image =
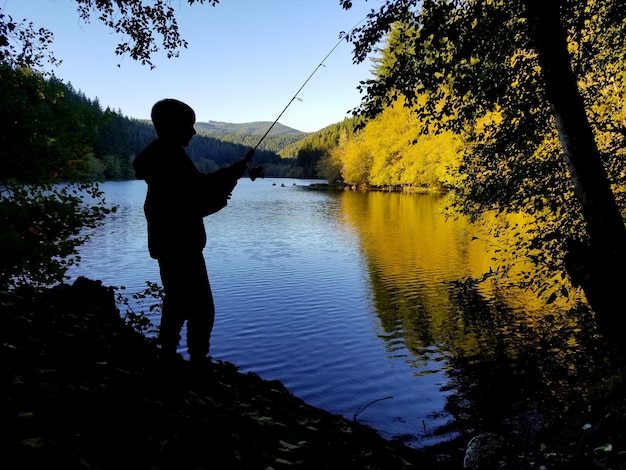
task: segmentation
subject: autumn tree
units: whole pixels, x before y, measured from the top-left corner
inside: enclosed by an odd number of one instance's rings
[[[580,283],[604,330],[609,333],[621,332],[626,322],[619,290],[624,281],[626,232],[614,189],[624,184],[623,74],[626,7],[619,1],[519,0],[513,1],[389,0],[369,15],[367,23],[350,34],[356,61],[363,61],[394,27],[398,28],[391,43],[393,58],[376,77],[362,84],[366,99],[357,111],[361,115],[373,119],[401,97],[412,108],[422,96],[427,100],[414,109],[420,125],[415,130],[416,137],[426,132],[451,131],[463,137],[465,150],[461,170],[465,174],[464,184],[458,188],[459,208],[476,219],[485,211],[529,211],[542,225],[542,230],[525,227],[532,235],[524,249],[538,262],[560,271],[566,269],[575,283]],[[339,0],[346,9],[352,5],[349,0]]]
[[[344,183],[349,186],[363,186],[394,190],[422,190],[435,191],[452,187],[455,182],[455,177],[460,161],[460,139],[450,132],[430,135],[423,135],[416,139],[415,132],[415,114],[412,109],[403,106],[401,100],[384,109],[381,114],[367,122],[352,138],[348,139],[332,151],[333,157],[339,165]]]

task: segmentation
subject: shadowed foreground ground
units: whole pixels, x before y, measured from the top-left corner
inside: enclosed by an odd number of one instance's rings
[[[380,437],[374,430],[308,405],[288,392],[280,382],[263,380],[254,374],[241,374],[233,364],[217,362],[200,374],[183,362],[167,373],[158,366],[155,344],[124,325],[115,307],[112,291],[93,281],[81,280],[72,286],[63,286],[32,299],[0,293],[0,450],[0,468],[4,470],[57,468],[64,469],[265,469],[303,468],[318,469],[392,469],[409,468],[441,470],[463,467],[464,448],[456,442],[419,452]],[[507,461],[506,466],[487,464],[477,468],[531,469],[546,465],[546,469],[626,468],[626,404],[622,396],[604,405],[595,418],[587,416],[592,428],[579,431],[582,422],[573,422],[571,432],[561,428],[546,435],[547,450],[505,449],[496,462]],[[599,443],[611,443],[611,450],[597,450]]]

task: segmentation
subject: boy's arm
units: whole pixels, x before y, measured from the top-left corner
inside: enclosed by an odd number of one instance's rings
[[[204,216],[211,214],[220,210],[226,206],[231,193],[239,180],[244,174],[254,154],[254,149],[251,149],[242,160],[234,163],[228,167],[221,168],[214,172],[203,175],[203,179],[200,189],[200,193],[198,197],[199,207],[200,213]],[[252,176],[254,170],[249,170]]]

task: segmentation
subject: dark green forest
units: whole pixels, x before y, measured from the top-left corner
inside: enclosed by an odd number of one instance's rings
[[[93,149],[93,155],[90,159],[90,176],[99,179],[124,179],[134,177],[131,163],[135,155],[157,136],[150,122],[125,116],[121,112],[115,112],[108,109],[96,109],[99,119],[97,136]],[[239,160],[247,151],[258,143],[262,136],[253,125],[248,129],[248,133],[241,133],[224,123],[221,129],[231,129],[227,131],[211,132],[208,128],[208,123],[196,123],[197,136],[193,138],[186,150],[200,171],[211,172]],[[265,167],[267,176],[281,177],[298,175],[303,172],[297,168],[297,160],[284,159],[277,153],[283,145],[294,143],[301,139],[304,133],[293,130],[288,134],[269,134],[264,141],[265,146],[258,146],[255,155],[255,163],[261,164]],[[86,106],[93,106],[93,101],[78,92]],[[70,88],[69,93],[78,93]]]
[[[309,134],[297,130],[283,125],[279,123],[273,124],[272,122],[266,121],[243,123],[237,124],[211,121],[209,122],[198,122],[195,127],[199,135],[215,138],[224,141],[244,145],[250,147],[256,147],[258,143],[258,149],[279,153],[281,149],[298,142]],[[265,136],[269,128],[270,132]]]

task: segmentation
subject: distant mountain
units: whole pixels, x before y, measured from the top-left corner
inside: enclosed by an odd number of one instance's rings
[[[266,121],[243,123],[229,123],[214,121],[207,122],[197,122],[195,125],[196,130],[199,135],[208,135],[213,136],[221,134],[242,135],[263,135],[272,126],[272,122]],[[305,136],[307,133],[276,123],[272,129],[269,135],[287,135],[292,134]]]
[[[306,137],[310,134],[276,123],[273,127],[271,122],[267,121],[244,123],[237,124],[213,121],[207,122],[196,122],[195,127],[196,131],[199,136],[212,138],[249,147],[257,147],[258,142],[261,142],[258,149],[277,153],[283,149],[296,143]],[[272,128],[267,136],[263,137],[270,127]]]

